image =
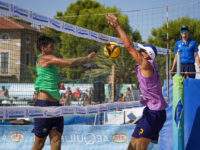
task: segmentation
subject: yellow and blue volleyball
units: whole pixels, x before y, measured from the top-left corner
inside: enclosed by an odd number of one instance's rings
[[[104,46],[104,55],[108,57],[109,59],[113,59],[119,57],[120,55],[120,45],[118,43],[114,42],[110,42],[110,43]]]

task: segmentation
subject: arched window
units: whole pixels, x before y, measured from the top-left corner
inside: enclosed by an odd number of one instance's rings
[[[7,33],[2,33],[1,35],[1,39],[4,41],[6,41],[10,40],[10,35]]]

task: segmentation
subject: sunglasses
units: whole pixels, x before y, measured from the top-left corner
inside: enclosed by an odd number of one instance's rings
[[[182,30],[181,33],[188,33],[188,30]]]

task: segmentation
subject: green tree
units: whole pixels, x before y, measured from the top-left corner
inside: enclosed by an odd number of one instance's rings
[[[172,62],[175,54],[173,53],[176,41],[180,40],[181,39],[180,32],[181,26],[186,25],[189,27],[190,31],[190,38],[196,40],[197,44],[198,43],[200,42],[200,30],[198,30],[200,27],[200,21],[196,19],[194,19],[187,17],[182,17],[184,18],[179,18],[175,20],[171,21],[169,21],[169,47],[172,51]],[[167,48],[166,39],[167,35],[166,34],[167,25],[165,22],[162,27],[155,29],[154,27],[151,32],[152,35],[148,38],[148,43],[152,44],[158,47],[160,47]],[[166,78],[166,60],[165,56],[161,55],[159,55],[156,59],[157,65],[159,69],[159,73],[162,81]]]
[[[104,44],[91,40],[77,37],[64,33],[57,32],[49,28],[46,32],[47,35],[54,37],[59,44],[56,45],[57,54],[64,58],[71,58],[84,56],[88,54],[92,51],[96,51],[99,56],[95,61],[102,69],[96,69],[92,71],[92,75],[92,76],[99,75],[106,72],[111,71],[111,66],[114,64],[116,67],[116,74],[121,77],[121,82],[125,83],[132,82],[135,77],[133,74],[134,70],[134,62],[131,57],[126,50],[122,49],[121,55],[118,59],[112,60],[107,59],[103,54],[103,48]],[[128,16],[122,15],[116,7],[106,7],[97,2],[90,0],[77,0],[76,2],[71,4],[64,13],[58,11],[55,18],[68,23],[81,27],[98,32],[112,36],[117,36],[115,32],[109,27],[105,18],[105,15],[87,15],[90,14],[96,14],[105,13],[116,12],[115,16],[117,16],[122,27],[125,31],[131,38],[131,39],[136,41],[140,43],[142,39],[139,31],[132,32],[132,30],[129,24]],[[63,78],[70,79],[78,79],[87,77],[91,75],[91,71],[85,71],[82,66],[67,68],[58,68]],[[127,74],[125,79],[123,72],[122,73],[121,69]],[[68,17],[70,16],[77,16],[75,17]]]

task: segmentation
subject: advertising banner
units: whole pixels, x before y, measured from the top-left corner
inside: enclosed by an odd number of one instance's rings
[[[135,127],[135,125],[109,125],[107,126],[103,125],[99,126],[79,125],[68,125],[64,127],[64,130],[62,138],[62,145],[61,149],[64,150],[106,150],[110,149],[115,150],[124,150],[126,149],[128,145],[133,131]],[[3,150],[30,150],[34,142],[34,134],[30,132],[33,128],[33,126],[24,126],[10,125],[8,126],[0,126],[0,149]],[[49,138],[48,138],[43,149],[44,150],[50,150],[50,143]],[[150,144],[148,150],[157,150],[158,145],[156,145]]]

